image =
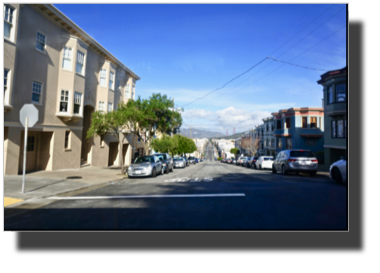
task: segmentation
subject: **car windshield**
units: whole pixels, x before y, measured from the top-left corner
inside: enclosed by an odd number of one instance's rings
[[[167,158],[165,154],[157,154],[156,156],[161,160],[162,159],[166,160]]]
[[[310,158],[315,157],[313,153],[310,151],[291,151],[290,153],[290,157],[303,157]]]
[[[152,156],[142,156],[144,157],[140,157],[136,158],[134,163],[143,163],[147,162],[154,163],[154,157]]]
[[[184,159],[182,158],[175,158],[172,160],[177,161],[182,161]]]
[[[271,157],[265,157],[264,159],[265,161],[269,160],[273,160],[273,158]]]
[[[194,157],[190,157],[187,159],[191,160],[189,159],[194,159]]]

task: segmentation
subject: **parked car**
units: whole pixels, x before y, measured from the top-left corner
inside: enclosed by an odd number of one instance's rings
[[[275,173],[280,172],[284,175],[288,174],[288,172],[308,172],[311,176],[315,176],[318,170],[318,161],[314,154],[309,150],[284,150],[279,153],[273,163],[272,168],[272,172]]]
[[[186,160],[182,157],[177,157],[173,159],[174,163],[174,167],[177,168],[186,168],[187,164]]]
[[[244,167],[245,167],[247,163],[248,157],[247,157],[244,156],[240,158],[240,165]]]
[[[170,171],[173,172],[174,166],[172,157],[169,154],[165,153],[157,153],[153,155],[157,156],[160,160],[161,162],[163,167],[162,169],[162,173],[164,173],[168,174]]]
[[[348,157],[344,156],[342,156],[340,160],[335,162],[331,165],[329,170],[330,176],[336,183],[342,183],[347,181],[346,174],[346,164]]]
[[[195,163],[199,163],[199,162],[198,158],[195,158]]]
[[[233,159],[232,164],[236,164],[236,159]]]
[[[188,160],[190,164],[195,164],[196,162],[195,161],[195,157],[189,157]]]
[[[189,162],[188,158],[184,157],[183,158],[186,162],[186,166],[190,166],[190,162]]]
[[[257,159],[259,158],[258,156],[254,156],[254,157],[249,158],[248,163],[248,167],[251,168],[257,169],[256,164]]]
[[[162,163],[159,159],[159,157],[154,155],[150,155],[152,156],[140,156],[136,158],[134,162],[128,169],[128,176],[131,177],[140,177],[147,176],[156,177],[156,175],[162,172],[162,167],[163,169]]]
[[[256,164],[257,168],[261,170],[267,168],[272,169],[273,161],[273,156],[261,156],[257,159]]]

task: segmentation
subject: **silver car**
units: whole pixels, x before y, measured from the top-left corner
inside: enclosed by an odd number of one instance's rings
[[[315,176],[318,170],[318,161],[314,154],[309,150],[284,150],[279,153],[275,159],[272,166],[272,172],[275,173],[280,172],[284,175],[288,174],[288,172],[308,172],[311,176]]]
[[[346,156],[342,156],[340,160],[335,162],[331,165],[329,170],[330,176],[336,183],[340,183],[345,182],[347,181],[346,176],[346,166],[347,158]]]
[[[157,174],[162,173],[162,167],[163,169],[162,163],[159,159],[159,157],[154,155],[150,155],[152,156],[141,156],[136,158],[134,162],[128,169],[128,176],[131,177],[142,177],[147,176],[156,177]]]
[[[185,159],[181,157],[177,157],[173,159],[174,161],[174,167],[177,168],[186,168],[187,163]]]

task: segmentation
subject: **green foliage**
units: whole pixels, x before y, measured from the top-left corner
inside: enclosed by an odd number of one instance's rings
[[[222,157],[218,157],[217,159],[218,161],[222,160]]]
[[[161,139],[153,139],[151,146],[155,151],[162,153],[168,153],[170,152],[173,156],[173,151],[178,144],[178,139],[167,135],[163,135]]]
[[[234,154],[236,157],[236,154],[240,154],[240,150],[237,148],[231,148],[230,151],[230,153]]]
[[[187,153],[192,153],[197,150],[197,148],[193,140],[184,136],[180,135],[174,135],[173,137],[176,141],[177,145],[175,146],[173,150],[173,154],[176,155]]]

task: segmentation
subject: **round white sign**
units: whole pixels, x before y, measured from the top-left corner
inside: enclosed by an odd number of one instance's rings
[[[32,104],[25,104],[20,111],[20,121],[25,128],[25,120],[27,116],[28,118],[28,128],[30,128],[34,126],[38,120],[38,109]]]

